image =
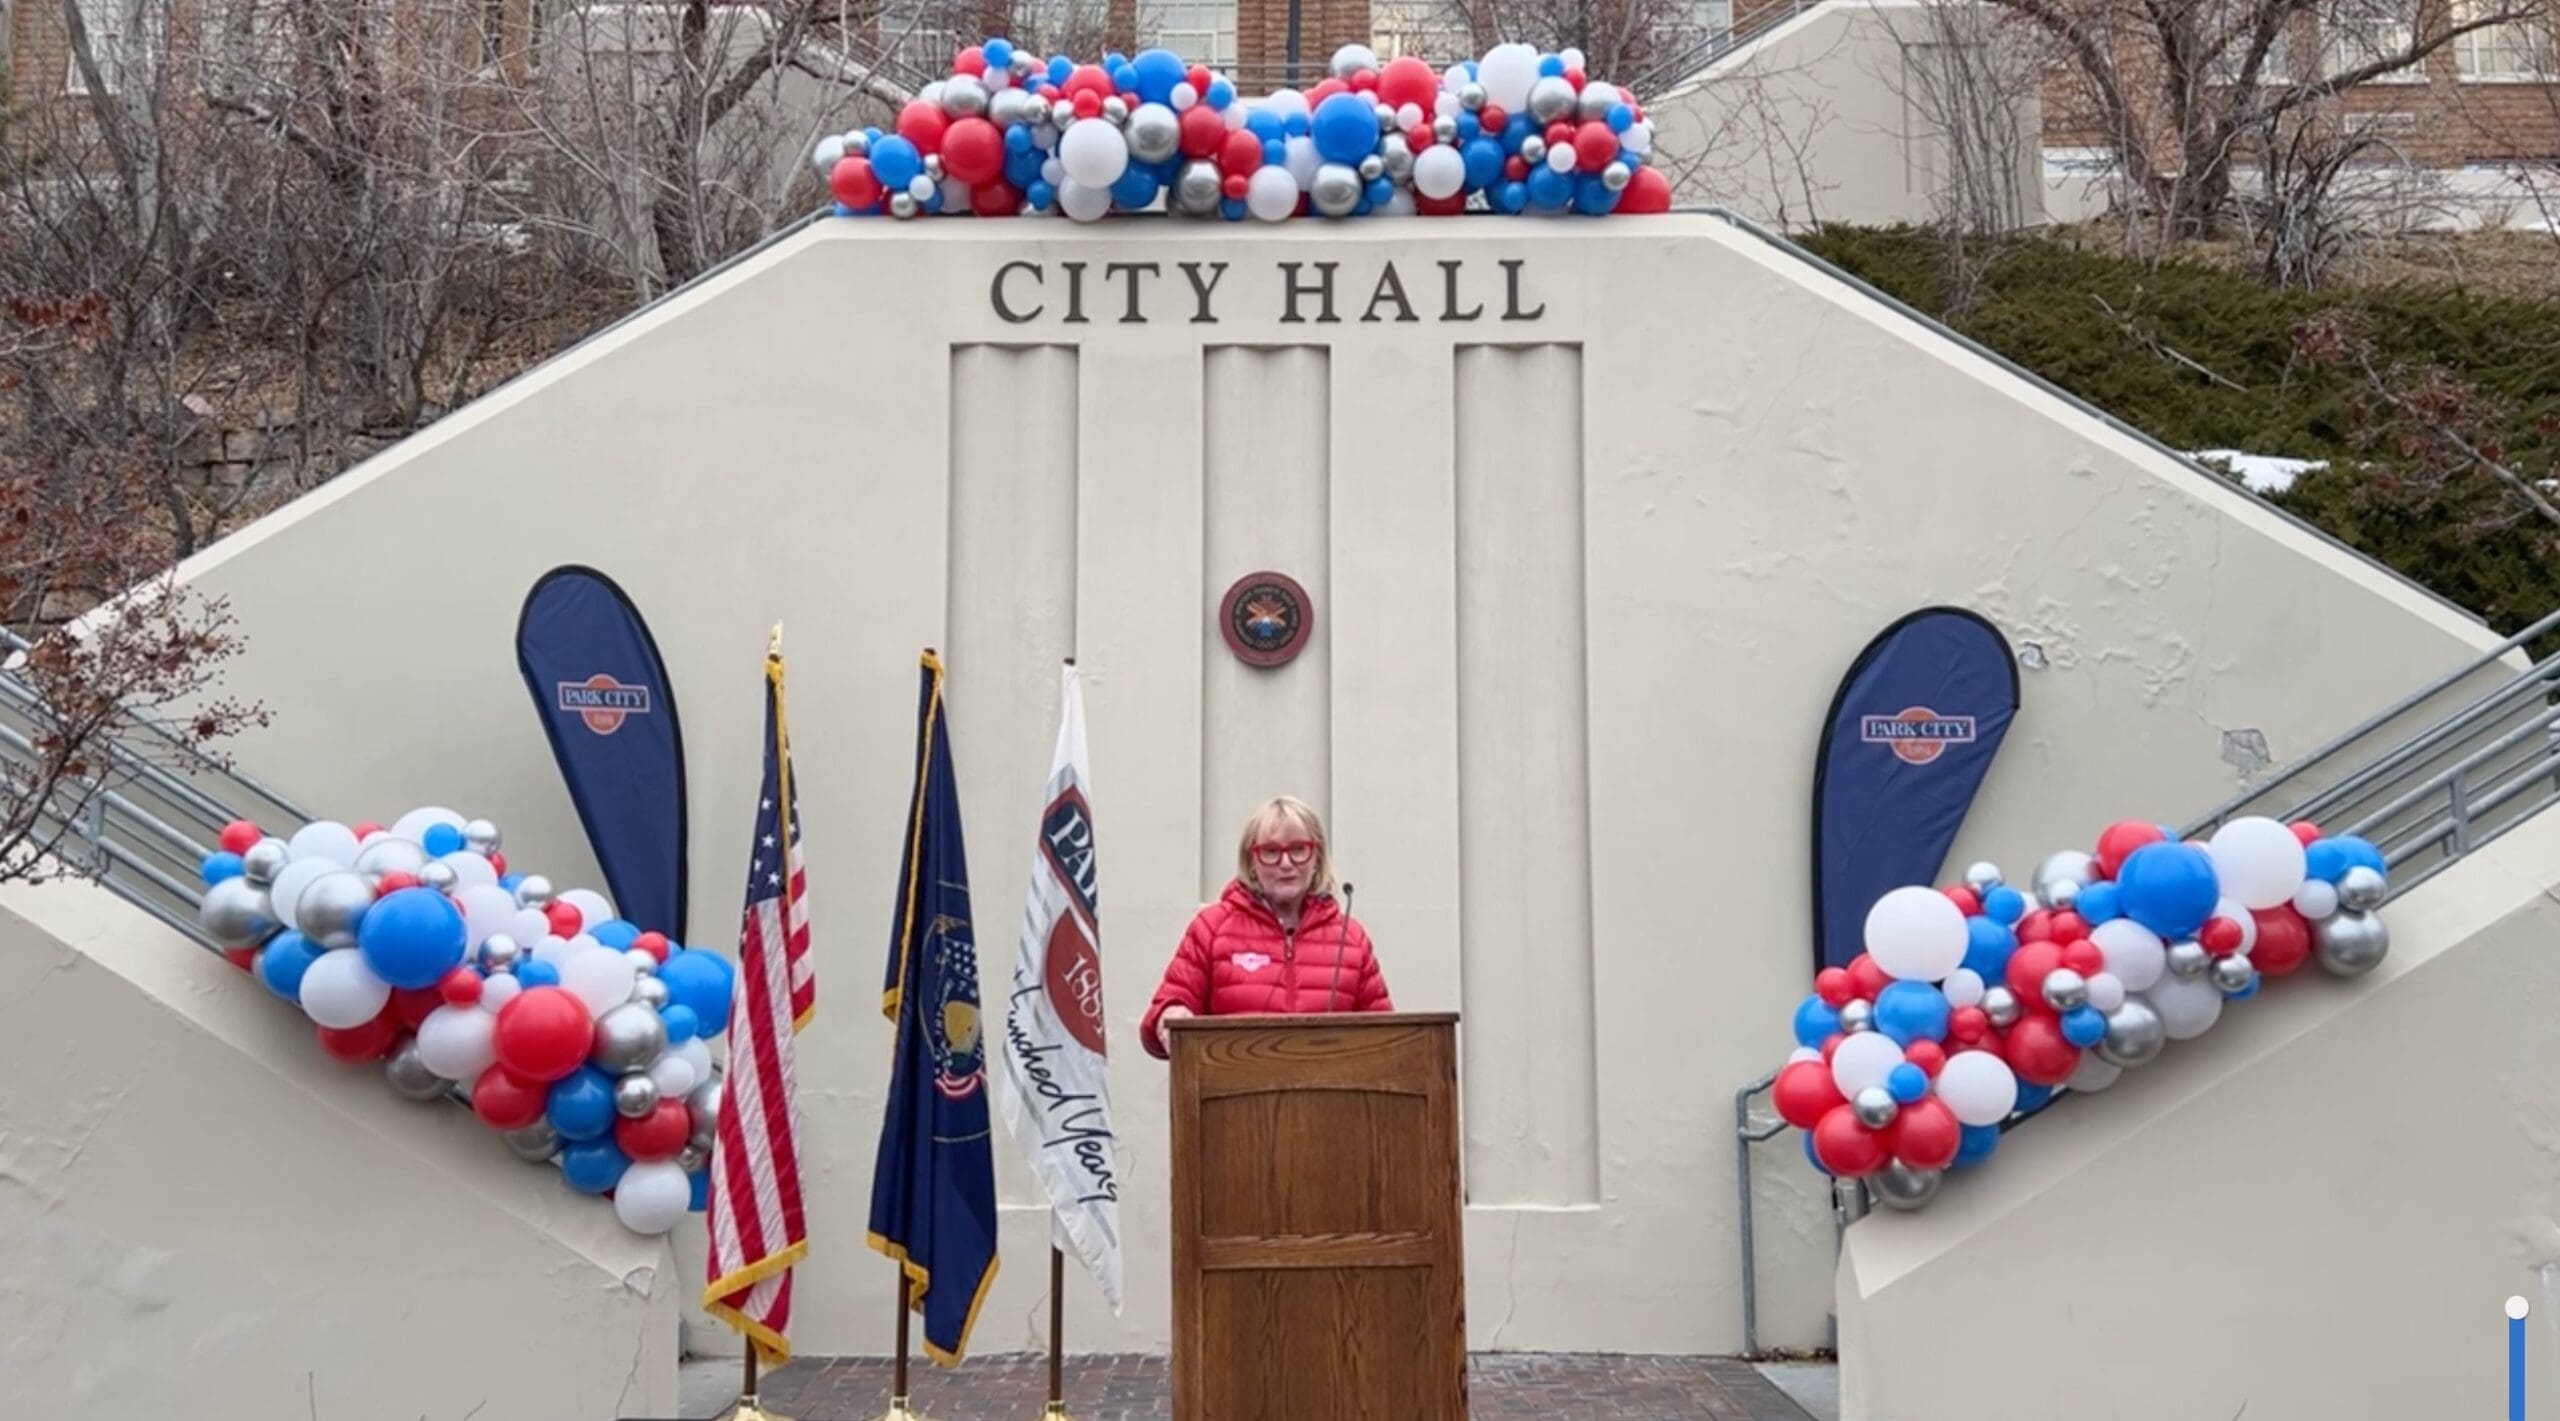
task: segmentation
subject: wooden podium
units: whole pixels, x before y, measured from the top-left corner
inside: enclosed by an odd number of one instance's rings
[[[1454,1013],[1346,1013],[1302,1016],[1193,1017],[1172,1024],[1173,1344],[1173,1421],[1466,1421],[1466,1357]]]

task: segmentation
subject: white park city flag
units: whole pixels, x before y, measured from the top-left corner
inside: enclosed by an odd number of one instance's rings
[[[1094,837],[1087,799],[1086,744],[1078,672],[1070,660],[1062,673],[1062,718],[1045,794],[1010,992],[1000,1098],[1009,1129],[1052,1203],[1053,1239],[1061,1250],[1082,1260],[1116,1315],[1122,1308],[1116,1145],[1107,1099],[1105,1023],[1098,944]]]

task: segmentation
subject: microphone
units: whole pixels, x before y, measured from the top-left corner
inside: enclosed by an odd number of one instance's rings
[[[1332,1012],[1343,956],[1347,948],[1347,930],[1351,915],[1353,885],[1347,880],[1340,885],[1343,902],[1341,927],[1339,931],[1336,957],[1329,982],[1326,1013]]]

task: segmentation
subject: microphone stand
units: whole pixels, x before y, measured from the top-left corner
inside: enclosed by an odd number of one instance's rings
[[[1337,952],[1329,982],[1326,1013],[1331,1015],[1343,956],[1347,948],[1347,931],[1351,916],[1353,885],[1347,880],[1341,884],[1343,901],[1342,920],[1338,935]]]

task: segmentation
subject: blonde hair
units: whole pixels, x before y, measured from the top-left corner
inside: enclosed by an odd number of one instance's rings
[[[1312,807],[1294,797],[1280,796],[1266,802],[1248,816],[1238,846],[1238,875],[1241,882],[1258,892],[1262,891],[1253,860],[1254,846],[1267,834],[1283,829],[1303,835],[1315,845],[1309,876],[1309,895],[1330,894],[1335,887],[1328,846],[1321,818]]]

